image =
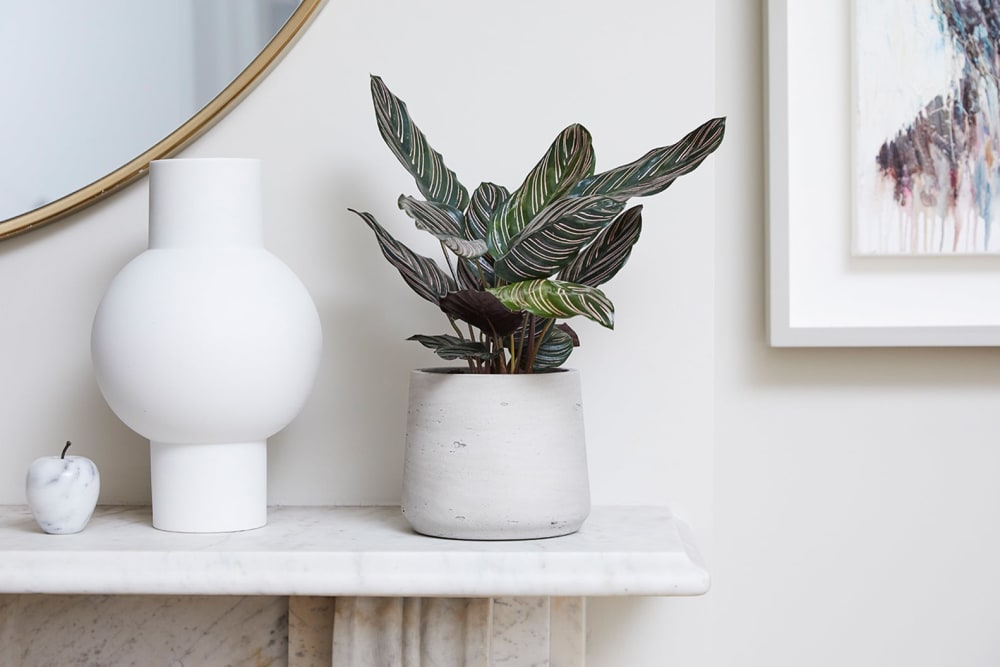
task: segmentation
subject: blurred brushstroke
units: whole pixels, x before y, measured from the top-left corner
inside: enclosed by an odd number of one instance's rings
[[[1000,59],[997,54],[1000,41],[1000,0],[933,0],[934,12],[943,35],[952,42],[961,60],[960,75],[949,90],[938,95],[919,112],[913,121],[883,143],[875,158],[880,172],[892,185],[894,199],[902,207],[934,212],[939,221],[951,217],[955,222],[951,248],[941,247],[938,251],[957,249],[964,221],[973,213],[985,222],[985,237],[976,245],[984,251],[990,247],[993,195],[1000,190],[1000,174],[997,163],[1000,156],[1000,118],[997,113],[1000,108]]]

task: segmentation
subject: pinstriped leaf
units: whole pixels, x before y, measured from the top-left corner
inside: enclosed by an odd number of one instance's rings
[[[453,335],[426,335],[418,334],[409,337],[407,340],[418,342],[424,346],[435,351],[437,355],[446,360],[465,359],[480,359],[486,361],[492,360],[499,355],[499,351],[491,351],[482,343],[471,341],[465,341]]]
[[[466,230],[466,236],[470,239],[486,239],[488,232],[490,219],[494,212],[509,196],[509,192],[505,187],[488,182],[484,182],[479,185],[473,193],[465,218]]]
[[[633,162],[582,180],[572,191],[572,195],[577,196],[601,194],[623,201],[635,196],[649,196],[663,191],[678,177],[692,171],[721,144],[725,130],[725,118],[717,118],[706,122],[688,134],[675,144],[655,149]]]
[[[536,216],[520,234],[511,241],[507,253],[495,259],[494,269],[497,276],[511,282],[548,277],[573,260],[579,251],[590,242],[601,229],[608,225],[623,208],[625,204],[600,195],[584,197],[560,199],[548,206]]]
[[[575,124],[568,127],[561,132],[538,163],[531,170],[522,185],[493,213],[487,238],[491,254],[495,257],[505,254],[511,240],[519,234],[537,214],[550,204],[566,195],[582,179],[594,173],[594,156],[590,133],[581,125]]]
[[[561,366],[572,353],[574,346],[573,338],[564,331],[556,327],[551,327],[538,347],[533,367],[536,372]]]
[[[596,287],[610,280],[626,263],[633,247],[640,235],[642,223],[641,215],[642,205],[627,209],[611,225],[600,231],[591,244],[587,247],[569,264],[560,272],[558,279],[566,281]]]
[[[422,201],[402,194],[397,201],[398,207],[416,222],[417,227],[434,235],[463,236],[464,223],[462,212],[447,205],[426,201]]]
[[[387,145],[400,162],[413,176],[420,191],[428,200],[448,205],[456,209],[464,210],[469,201],[468,193],[453,171],[447,168],[440,153],[431,148],[424,135],[411,119],[405,103],[394,95],[379,77],[372,75],[371,80],[371,92],[379,131]]]
[[[560,281],[544,279],[539,279],[515,283],[486,290],[493,294],[510,310],[524,310],[541,317],[552,318],[562,318],[582,315],[608,328],[613,328],[614,308],[610,300],[597,288]]]
[[[348,209],[352,212],[361,217],[374,233],[384,256],[399,272],[406,283],[421,297],[437,305],[448,292],[455,290],[454,281],[430,258],[415,253],[392,237],[376,220],[370,213]]]
[[[459,257],[468,258],[480,257],[488,251],[485,241],[477,239],[473,240],[466,239],[463,232],[462,213],[446,205],[418,200],[408,196],[399,196],[398,206],[412,218],[419,229],[429,232]]]
[[[463,260],[458,263],[457,271],[459,282],[462,288],[467,289],[481,289],[495,284],[495,278],[488,254],[474,259]]]

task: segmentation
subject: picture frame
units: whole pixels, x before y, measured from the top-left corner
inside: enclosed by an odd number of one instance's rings
[[[848,0],[766,0],[766,103],[767,161],[768,338],[774,347],[1000,346],[1000,259],[997,255],[858,257],[851,253],[852,197],[852,117],[851,4]]]

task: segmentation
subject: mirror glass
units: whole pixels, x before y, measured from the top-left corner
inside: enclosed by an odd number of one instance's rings
[[[18,233],[87,204],[144,173],[149,161],[175,153],[242,96],[291,40],[321,0],[48,0],[44,2],[0,1],[0,88],[5,94],[0,117],[0,238]]]

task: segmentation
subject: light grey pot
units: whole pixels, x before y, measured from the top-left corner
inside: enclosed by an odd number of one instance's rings
[[[504,540],[546,538],[577,532],[591,510],[579,371],[567,370],[525,375],[486,375],[465,373],[455,369],[427,369],[411,371],[402,504],[403,513],[416,532],[439,537],[474,540]]]

